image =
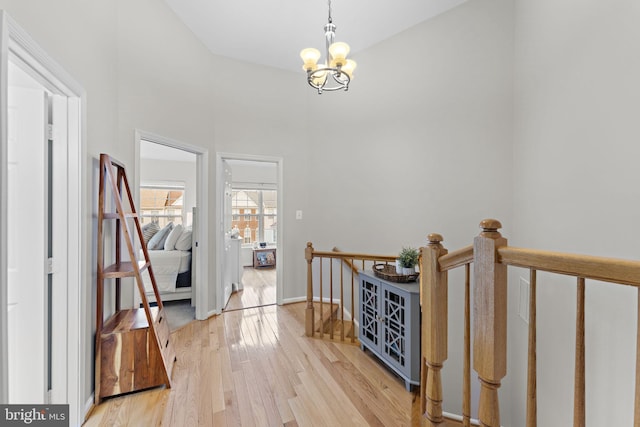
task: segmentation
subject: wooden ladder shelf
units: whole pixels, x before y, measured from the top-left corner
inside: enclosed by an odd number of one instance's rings
[[[171,388],[171,374],[176,354],[170,339],[170,332],[146,246],[143,242],[143,235],[126,175],[124,166],[106,154],[100,154],[100,167],[97,257],[97,302],[95,378],[95,404],[107,397],[163,385]],[[143,308],[120,309],[121,278],[135,277]],[[109,229],[114,237],[110,244],[114,249],[114,264],[105,267],[104,259],[105,233],[104,220],[115,220],[115,227]],[[115,285],[115,311],[105,322],[104,315],[105,283]],[[157,304],[156,308],[149,306],[141,274],[148,270]],[[134,242],[137,235],[145,260],[137,260]],[[107,205],[110,201],[116,212],[107,211]],[[127,250],[123,257],[122,245],[123,239]]]

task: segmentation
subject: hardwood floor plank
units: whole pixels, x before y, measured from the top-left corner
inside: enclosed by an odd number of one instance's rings
[[[251,427],[256,426],[256,422],[250,402],[249,392],[247,388],[245,376],[243,370],[240,370],[233,372],[234,382],[234,386],[236,393],[236,404],[240,416],[241,426]]]
[[[199,425],[213,425],[213,413],[221,410],[215,407],[214,394],[214,387],[220,385],[220,394],[222,394],[221,383],[215,379],[221,377],[216,370],[219,365],[215,365],[213,362],[215,359],[211,351],[206,347],[201,347],[199,358],[202,362],[199,366],[199,376],[198,391],[194,390],[197,401],[197,417]]]
[[[210,394],[211,398],[209,403],[213,414],[224,411],[225,407],[224,391],[223,376],[221,368],[222,367],[221,356],[221,351],[211,351],[208,360],[210,360],[210,368],[209,382],[205,381],[202,382],[202,388],[209,387],[211,392]]]
[[[172,338],[178,359],[173,370],[171,389],[159,388],[107,399],[93,410],[85,426],[217,426],[225,427],[248,426],[402,426],[421,425],[415,394],[405,391],[403,382],[372,357],[353,345],[330,342],[306,337],[304,331],[304,303],[285,306],[268,306],[224,313],[204,321],[195,321],[173,333]]]
[[[247,392],[246,398],[250,406],[254,421],[256,426],[261,427],[267,427],[270,425],[267,421],[267,413],[263,401],[263,397],[260,392],[257,381],[252,368],[254,362],[248,362],[243,365],[243,374],[246,382]],[[277,424],[281,424],[280,419]]]
[[[289,399],[288,403],[295,417],[298,426],[303,427],[313,427],[312,418],[306,410],[299,397],[294,397],[296,398]]]

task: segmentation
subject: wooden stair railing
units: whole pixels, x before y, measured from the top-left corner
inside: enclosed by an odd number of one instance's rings
[[[305,332],[307,336],[323,338],[327,335],[330,340],[348,341],[356,344],[357,332],[355,321],[355,296],[358,272],[377,263],[395,262],[396,256],[342,252],[335,248],[331,251],[318,251],[314,249],[312,243],[308,242],[305,251],[305,258],[307,262],[307,291],[305,317]],[[349,307],[345,307],[345,295],[350,298]],[[345,321],[345,314],[347,310],[352,319]],[[317,270],[317,283],[314,283],[314,274]],[[318,311],[320,319],[316,321],[316,311]]]
[[[469,302],[470,262],[474,263],[473,342],[474,368],[478,375],[480,383],[478,422],[480,426],[500,426],[498,391],[501,381],[506,374],[507,324],[507,266],[513,266],[530,269],[530,285],[526,427],[537,426],[536,303],[537,271],[577,277],[577,297],[574,390],[574,426],[585,426],[585,283],[587,279],[608,282],[638,288],[637,338],[636,349],[636,372],[640,372],[640,262],[609,258],[509,247],[499,231],[501,225],[499,221],[490,219],[481,222],[482,231],[472,246],[450,253],[442,246],[442,235],[430,234],[428,246],[422,249],[421,270],[422,336],[421,393],[422,425],[437,426],[445,423],[442,411],[442,385],[440,372],[447,357],[447,306],[448,270],[465,265],[465,321],[462,423],[465,427],[470,425],[470,329]],[[636,375],[634,409],[634,426],[640,426],[640,375]]]
[[[470,361],[470,264],[473,259],[473,247],[469,246],[450,253],[442,246],[443,237],[436,233],[428,235],[428,246],[421,248],[421,284],[422,329],[421,397],[421,410],[426,425],[444,425],[445,419],[442,408],[443,393],[442,389],[441,370],[447,358],[448,348],[448,271],[463,266],[465,267],[464,337],[463,352],[463,397],[462,420],[464,426],[470,426],[471,400]]]

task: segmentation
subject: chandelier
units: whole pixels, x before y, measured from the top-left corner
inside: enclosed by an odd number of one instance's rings
[[[328,0],[328,23],[324,26],[326,47],[326,62],[322,64],[317,64],[321,56],[320,51],[314,48],[307,48],[302,50],[300,55],[304,63],[303,70],[306,71],[308,84],[314,88],[321,94],[325,91],[348,90],[349,84],[352,78],[352,74],[357,65],[355,61],[346,58],[350,50],[348,44],[341,42],[334,42],[336,26],[332,23],[331,8],[331,0]]]

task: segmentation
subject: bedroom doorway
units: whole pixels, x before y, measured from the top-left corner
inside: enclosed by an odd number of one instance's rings
[[[218,270],[217,303],[220,311],[228,311],[281,303],[283,261],[282,250],[282,221],[278,215],[282,215],[282,159],[269,157],[225,154],[217,154],[218,178],[218,222],[221,227],[217,230],[218,252],[217,262]]]
[[[195,319],[205,319],[209,316],[207,304],[208,294],[205,284],[207,275],[206,234],[207,223],[206,218],[207,195],[206,190],[206,173],[208,156],[205,150],[142,131],[136,131],[136,174],[137,204],[140,213],[143,232],[153,267],[157,285],[164,303],[172,331]],[[150,280],[147,274],[143,279],[150,292]],[[139,296],[134,292],[135,304],[139,303]]]

